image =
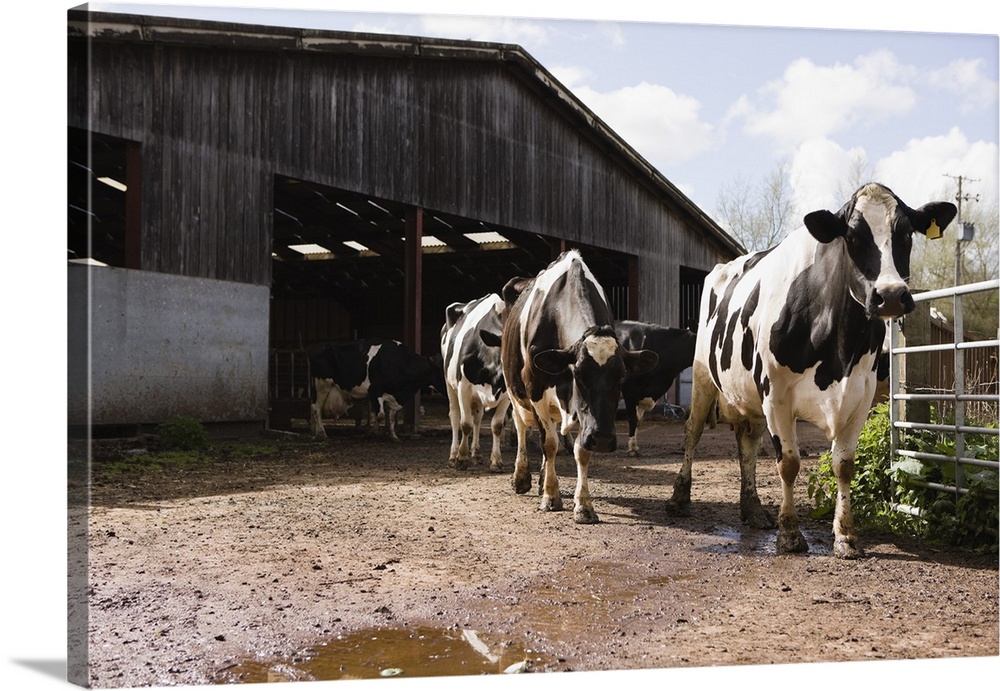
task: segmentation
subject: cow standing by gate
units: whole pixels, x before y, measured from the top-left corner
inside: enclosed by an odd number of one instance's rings
[[[858,437],[869,412],[876,383],[876,369],[888,319],[899,317],[915,309],[907,284],[912,237],[915,232],[934,238],[955,218],[957,207],[947,202],[933,202],[912,210],[883,185],[872,183],[861,187],[837,213],[823,210],[806,214],[803,226],[773,248],[744,256],[714,269],[705,280],[695,354],[691,410],[685,430],[685,456],[667,511],[684,515],[690,511],[691,467],[694,451],[712,409],[717,406],[718,418],[735,426],[741,467],[741,519],[754,527],[774,527],[773,518],[762,508],[756,488],[756,462],[761,436],[768,429],[775,449],[782,491],[778,520],[778,552],[807,552],[808,546],[800,531],[791,490],[800,466],[795,424],[799,418],[817,425],[832,442],[833,468],[838,487],[834,524],[834,555],[847,559],[862,555],[855,536],[850,503],[850,485]]]
[[[628,350],[649,349],[657,354],[658,362],[651,371],[640,374],[626,376],[621,388],[629,427],[628,452],[629,456],[638,456],[637,429],[645,413],[652,409],[658,399],[665,395],[682,371],[691,366],[693,360],[696,335],[689,330],[636,321],[619,321],[614,324],[620,344]]]
[[[656,355],[649,351],[629,352],[616,339],[611,311],[602,288],[576,250],[566,251],[533,279],[513,279],[504,287],[505,312],[501,343],[502,366],[511,402],[518,444],[512,485],[517,493],[526,493],[532,484],[526,458],[526,436],[528,428],[538,426],[543,449],[541,510],[557,511],[563,508],[554,464],[560,435],[578,429],[573,448],[577,467],[574,516],[576,523],[595,523],[599,520],[590,497],[587,476],[591,451],[610,452],[616,447],[615,420],[621,384],[627,372],[649,371],[656,363]]]
[[[490,471],[502,472],[501,451],[501,436],[509,403],[501,367],[499,347],[486,345],[481,336],[483,331],[499,340],[501,332],[501,315],[504,305],[502,297],[493,293],[467,303],[454,303],[448,306],[441,334],[441,353],[444,365],[444,376],[449,402],[449,412],[452,434],[449,462],[461,470],[467,469],[471,461],[478,460],[480,431],[483,416],[487,410],[495,409],[491,422],[492,442]]]

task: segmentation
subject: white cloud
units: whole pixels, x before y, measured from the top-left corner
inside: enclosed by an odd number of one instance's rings
[[[926,74],[926,81],[929,85],[953,93],[959,103],[960,110],[965,113],[996,105],[998,98],[998,84],[983,72],[984,64],[982,59],[960,59],[952,62],[945,67]]]
[[[933,200],[951,199],[957,190],[954,176],[962,175],[965,179],[963,192],[980,197],[980,202],[988,207],[997,204],[998,171],[998,146],[992,142],[970,142],[959,128],[954,128],[945,135],[911,139],[902,150],[891,153],[874,163],[872,178],[887,185],[909,205],[916,207]],[[852,191],[854,170],[857,161],[867,162],[867,154],[861,146],[847,149],[826,138],[820,137],[801,143],[790,159],[789,178],[796,207],[800,213],[822,208],[837,211]]]
[[[677,93],[665,86],[643,82],[637,85],[603,93],[585,86],[577,87],[572,90],[583,102],[644,157],[662,171],[666,165],[686,161],[712,148],[716,139],[713,126],[699,119],[700,103],[694,98]]]
[[[876,165],[877,176],[908,204],[915,207],[934,199],[941,199],[943,194],[954,195],[957,183],[949,176],[964,176],[963,192],[979,196],[984,205],[997,205],[998,173],[998,148],[996,143],[983,141],[971,142],[959,128],[954,127],[945,135],[911,139],[902,151],[897,151],[879,160]]]
[[[620,24],[617,22],[599,22],[597,26],[599,32],[603,34],[611,45],[617,47],[628,45]]]
[[[838,210],[854,190],[850,182],[856,161],[867,162],[867,155],[861,147],[846,149],[823,136],[802,143],[793,154],[789,170],[789,178],[793,193],[793,198],[800,215],[819,209]]]
[[[540,45],[547,43],[549,27],[545,22],[506,17],[488,17],[428,15],[421,18],[421,26],[429,35],[454,39],[501,43],[513,43],[527,47]]]
[[[833,134],[859,124],[870,124],[910,111],[917,102],[913,90],[902,83],[913,75],[912,69],[902,66],[889,51],[878,51],[858,58],[850,65],[838,63],[832,66],[822,66],[804,58],[793,61],[786,69],[781,78],[765,84],[755,97],[743,96],[730,113],[746,118],[746,133],[772,138],[781,151],[790,151],[803,142]]]
[[[579,85],[585,83],[586,80],[592,77],[592,73],[588,69],[570,65],[558,65],[550,68],[551,73],[565,86],[569,89],[573,90]]]

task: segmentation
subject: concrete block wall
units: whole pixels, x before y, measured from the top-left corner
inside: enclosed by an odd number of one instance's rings
[[[269,287],[108,267],[95,267],[70,264],[68,281],[69,361],[69,425],[107,425],[156,424],[173,415],[190,415],[205,423],[267,421]]]

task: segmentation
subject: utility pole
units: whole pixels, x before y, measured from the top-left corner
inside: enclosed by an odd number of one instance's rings
[[[964,434],[959,430],[965,423],[965,402],[961,399],[965,394],[965,372],[964,351],[957,346],[964,341],[964,324],[961,295],[955,294],[953,298],[953,322],[955,349],[954,358],[954,381],[955,403],[954,408],[956,472],[956,487],[961,488],[965,486],[964,467],[958,460],[964,453]],[[957,209],[956,227],[958,231],[955,244],[955,288],[961,285],[962,242],[972,240],[972,234],[962,220],[962,201],[979,201],[979,195],[971,196],[962,192],[963,180],[969,180],[961,176],[947,176],[957,180],[958,190],[956,195]]]
[[[963,201],[979,201],[979,195],[972,196],[968,194],[963,194],[963,181],[976,182],[979,181],[960,176],[945,175],[957,181],[957,192],[955,197],[957,204],[957,217],[955,222],[955,226],[958,230],[959,234],[956,238],[955,261],[955,287],[961,284],[962,267],[961,269],[962,259],[961,243],[972,239],[971,234],[967,237],[965,226],[962,220],[962,205]]]

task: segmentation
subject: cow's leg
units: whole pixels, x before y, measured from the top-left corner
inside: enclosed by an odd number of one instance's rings
[[[637,440],[637,430],[646,412],[652,409],[656,402],[651,398],[647,397],[637,402],[634,409],[626,405],[629,426],[628,455],[636,458],[640,455]]]
[[[502,436],[506,418],[506,413],[510,405],[509,397],[505,394],[502,394],[494,410],[491,421],[492,446],[490,460],[490,471],[495,472],[502,472]]]
[[[310,410],[310,424],[313,435],[317,437],[327,437],[322,420],[321,408],[319,404],[313,403]]]
[[[794,484],[800,468],[800,460],[795,422],[794,418],[776,413],[765,399],[764,407],[765,413],[768,418],[768,427],[771,432],[777,458],[777,469],[781,482],[782,496],[778,517],[778,530],[777,549],[779,553],[808,552],[808,544],[799,529],[797,513],[793,493]]]
[[[578,435],[574,447],[574,455],[577,467],[577,482],[574,495],[575,506],[574,511],[574,522],[582,524],[592,524],[600,522],[598,516],[594,509],[592,500],[589,492],[588,477],[589,464],[591,455],[590,451],[583,448],[581,441],[582,435]]]
[[[325,379],[318,378],[314,378],[314,386],[316,393],[315,401],[312,403],[310,411],[310,424],[313,435],[319,437],[327,437],[322,419],[322,408],[330,391],[330,386]]]
[[[469,467],[471,458],[469,440],[472,425],[470,421],[472,414],[472,406],[473,392],[468,384],[463,382],[459,385],[458,402],[459,413],[458,417],[460,432],[460,440],[455,464],[457,469],[464,470]]]
[[[558,426],[550,420],[540,421],[539,426],[543,457],[540,483],[543,490],[540,507],[543,511],[561,511],[563,507],[562,499],[559,491],[558,480],[555,470],[555,459],[559,446]]]
[[[376,435],[380,432],[382,420],[384,417],[381,400],[377,397],[367,399],[366,417],[367,435]]]
[[[636,440],[636,432],[639,421],[639,412],[637,408],[637,403],[634,404],[626,399],[625,406],[629,432],[628,437],[627,452],[629,456],[635,457],[639,455]]]
[[[484,408],[482,399],[478,392],[475,392],[471,402],[471,415],[472,419],[471,430],[471,437],[470,456],[473,463],[478,464],[480,457],[480,431],[484,414]]]
[[[838,488],[833,526],[834,538],[833,552],[836,557],[847,559],[857,558],[864,555],[855,535],[850,496],[850,486],[854,468],[854,463],[857,441],[863,422],[863,418],[860,425],[855,425],[853,429],[841,430],[832,446],[833,472]]]
[[[692,401],[689,415],[685,425],[684,457],[680,471],[674,483],[673,493],[666,506],[668,514],[682,516],[691,515],[691,476],[694,451],[702,435],[706,421],[716,403],[717,391],[710,377],[707,367],[696,362],[693,369]]]
[[[770,529],[775,527],[775,519],[762,505],[757,491],[756,480],[756,468],[761,439],[766,426],[764,422],[755,423],[745,420],[736,425],[736,434],[740,459],[741,480],[740,501],[740,518],[752,528]]]
[[[400,441],[396,433],[396,419],[399,412],[403,406],[398,403],[394,397],[388,394],[385,394],[378,399],[379,403],[379,409],[384,411],[387,430],[387,434],[390,440],[396,442]]]
[[[512,403],[512,414],[517,440],[517,447],[514,470],[511,481],[514,491],[519,494],[523,494],[529,491],[531,486],[531,476],[529,470],[527,456],[527,433],[529,426],[526,416],[528,414],[520,404]]]
[[[449,404],[449,418],[452,434],[449,455],[449,464],[458,468],[458,463],[460,443],[460,422],[459,391],[449,383],[447,389]]]

